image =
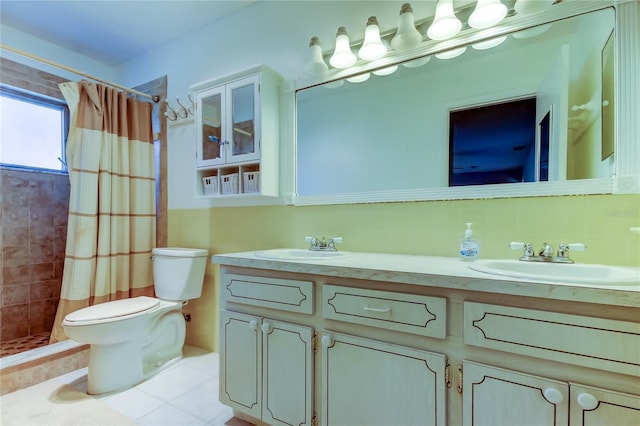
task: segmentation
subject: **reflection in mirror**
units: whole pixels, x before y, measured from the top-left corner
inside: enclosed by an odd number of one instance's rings
[[[449,169],[449,186],[456,186],[540,181],[540,177],[536,173],[541,162],[548,162],[548,158],[541,158],[537,154],[540,150],[536,140],[536,98],[525,98],[451,111],[449,115],[450,164]]]
[[[471,47],[454,59],[422,58],[401,65],[395,73],[384,76],[372,75],[362,83],[325,84],[299,90],[296,94],[297,132],[296,168],[298,196],[358,193],[373,191],[403,191],[421,188],[449,188],[451,176],[455,175],[456,160],[449,155],[450,112],[494,104],[498,101],[531,98],[535,100],[535,116],[531,121],[534,143],[531,153],[536,159],[530,166],[535,180],[558,181],[612,176],[615,154],[601,161],[601,137],[602,51],[614,25],[613,9],[605,9],[521,31],[510,35],[497,47],[481,50]],[[480,155],[492,157],[486,141],[494,140],[497,129],[478,129],[483,137],[475,137],[475,147]],[[512,148],[513,156],[522,157],[522,151]],[[486,183],[481,181],[461,182],[456,185]],[[530,180],[517,178],[501,180],[506,182]],[[512,140],[511,146],[516,149],[521,143]],[[327,164],[331,164],[332,173],[327,173]]]

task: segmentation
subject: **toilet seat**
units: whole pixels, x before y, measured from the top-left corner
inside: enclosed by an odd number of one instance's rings
[[[161,303],[159,299],[144,296],[107,302],[83,308],[67,315],[63,321],[63,325],[74,326],[103,323],[125,319],[141,315],[150,310],[156,307]]]

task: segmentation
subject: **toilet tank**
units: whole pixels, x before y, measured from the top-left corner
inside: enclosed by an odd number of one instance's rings
[[[201,294],[202,290],[205,269],[209,251],[201,249],[170,247],[168,248],[155,248],[152,250],[153,256],[153,271],[155,292],[157,297],[164,300],[177,301],[181,301],[199,298]]]

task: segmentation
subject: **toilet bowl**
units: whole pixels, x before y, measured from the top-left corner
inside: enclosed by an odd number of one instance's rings
[[[63,329],[70,339],[90,345],[88,375],[88,394],[102,394],[128,388],[152,376],[181,358],[186,334],[185,320],[182,313],[182,306],[188,300],[200,297],[208,252],[200,249],[172,248],[155,248],[153,252],[154,286],[157,298],[143,296],[113,301],[87,307],[68,314],[63,321]]]

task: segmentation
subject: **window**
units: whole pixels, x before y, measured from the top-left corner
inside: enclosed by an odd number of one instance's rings
[[[64,101],[38,94],[0,85],[0,164],[33,169],[42,169],[58,171],[66,171],[65,152],[65,145],[68,123],[68,109]]]

